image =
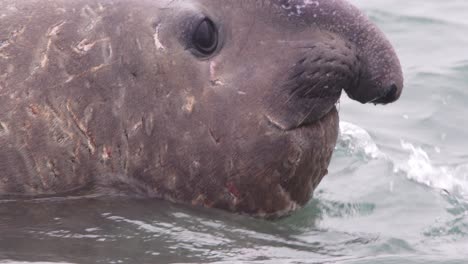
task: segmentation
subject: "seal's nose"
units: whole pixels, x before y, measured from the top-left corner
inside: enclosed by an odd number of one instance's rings
[[[357,56],[353,64],[359,67],[356,77],[357,83],[348,85],[344,89],[350,98],[363,103],[387,104],[396,101],[400,96],[402,92],[404,80],[401,65],[398,57],[393,46],[384,34],[365,14],[345,0],[318,0],[316,1],[308,1],[316,3],[307,5],[302,11],[304,19],[309,20],[311,25],[316,25],[319,21],[322,28],[332,32],[350,42]],[[332,16],[329,14],[336,14]],[[303,3],[307,2],[302,0]]]
[[[384,90],[383,94],[379,97],[372,101],[372,103],[377,104],[387,104],[397,101],[400,96],[399,90],[400,92],[400,90],[396,84],[392,84]]]

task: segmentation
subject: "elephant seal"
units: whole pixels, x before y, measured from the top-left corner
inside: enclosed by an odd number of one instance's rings
[[[263,217],[277,217],[288,214],[306,203],[327,170],[337,138],[339,122],[336,104],[343,90],[352,98],[362,103],[386,104],[398,99],[404,85],[399,61],[389,41],[359,10],[343,0],[228,0],[224,1],[212,0],[0,0],[0,194],[4,197],[44,197],[70,194],[91,195],[133,195],[160,198],[175,202],[216,208]]]

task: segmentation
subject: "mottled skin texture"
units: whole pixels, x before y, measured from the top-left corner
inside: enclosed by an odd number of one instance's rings
[[[338,115],[335,106],[343,90],[359,102],[390,103],[400,96],[403,84],[399,62],[389,42],[358,10],[341,0],[296,1],[186,0],[182,1],[156,0],[0,0],[0,195],[6,197],[58,196],[68,193],[141,195],[267,217],[282,216],[305,204],[327,171],[338,133]],[[207,16],[218,26],[221,44],[215,54],[206,58],[196,57],[187,39],[197,22]]]

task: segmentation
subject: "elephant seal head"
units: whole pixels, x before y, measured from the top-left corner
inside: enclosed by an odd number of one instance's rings
[[[0,68],[7,70],[0,74],[0,84],[6,96],[0,97],[0,138],[6,147],[0,153],[0,168],[4,171],[0,180],[0,193],[51,194],[74,189],[85,183],[95,183],[97,193],[112,190],[162,198],[169,200],[267,217],[282,216],[307,203],[314,189],[325,175],[337,140],[339,121],[335,106],[343,91],[361,103],[386,104],[398,100],[403,88],[402,70],[392,46],[382,33],[364,14],[344,0],[160,0],[125,0],[29,1],[0,0],[5,13],[0,19]]]
[[[186,115],[169,118],[177,124],[186,124],[171,133],[176,138],[184,138],[183,130],[190,134],[190,139],[183,143],[185,167],[189,167],[188,162],[196,162],[199,166],[198,176],[189,186],[200,186],[200,190],[190,197],[193,203],[263,216],[278,216],[291,211],[307,202],[312,192],[326,173],[336,141],[339,122],[335,106],[344,90],[352,99],[362,103],[387,104],[399,99],[403,86],[401,66],[392,46],[379,29],[361,12],[347,2],[342,0],[224,1],[222,5],[217,1],[202,0],[186,4],[177,1],[167,8],[178,8],[182,15],[171,17],[172,22],[160,24],[159,35],[166,52],[176,57],[177,65],[165,71],[177,76],[169,86],[179,88],[177,98],[186,98],[177,105],[185,105]],[[173,37],[174,32],[180,33],[180,37]]]

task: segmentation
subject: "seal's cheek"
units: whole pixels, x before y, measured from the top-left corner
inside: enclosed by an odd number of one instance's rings
[[[226,184],[226,192],[235,198],[231,210],[238,211],[262,217],[273,218],[284,216],[304,205],[309,201],[313,191],[327,172],[328,167],[338,134],[338,112],[333,108],[329,113],[312,125],[285,132],[271,127],[271,134],[267,136],[252,135],[235,153],[234,168],[238,171],[233,171],[232,176]]]

